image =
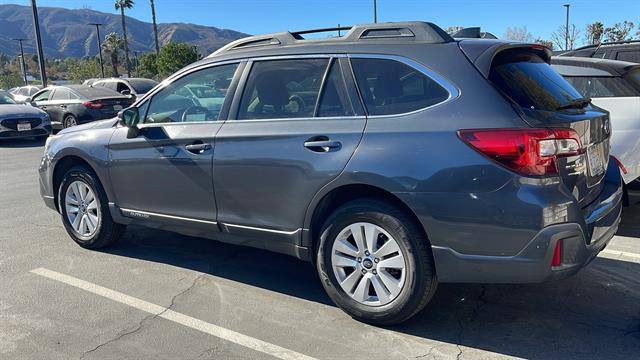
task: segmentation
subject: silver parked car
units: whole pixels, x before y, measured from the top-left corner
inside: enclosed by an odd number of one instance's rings
[[[562,56],[552,58],[552,67],[562,75],[579,91],[595,105],[609,111],[611,120],[612,133],[611,142],[611,153],[616,159],[621,169],[627,196],[626,203],[634,203],[638,200],[637,191],[640,187],[640,64],[622,61],[604,59]]]
[[[23,87],[18,87],[10,90],[10,94],[14,100],[18,103],[27,103],[29,98],[31,97],[42,88],[39,86],[21,86]]]
[[[11,138],[35,137],[41,139],[48,137],[51,132],[51,125],[47,113],[32,106],[21,104],[17,104],[7,92],[0,92],[0,139]]]

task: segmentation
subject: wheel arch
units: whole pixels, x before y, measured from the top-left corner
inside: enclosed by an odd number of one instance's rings
[[[97,180],[102,184],[104,184],[93,166],[85,159],[83,157],[76,154],[68,154],[63,156],[58,160],[56,162],[54,166],[52,178],[52,187],[55,205],[57,210],[60,211],[59,198],[59,188],[62,182],[62,180],[67,171],[73,167],[81,165],[88,167],[94,174]]]
[[[349,184],[338,186],[328,191],[317,200],[312,207],[313,211],[307,211],[304,229],[309,229],[303,233],[302,246],[309,248],[311,254],[315,254],[318,245],[319,232],[324,222],[329,215],[339,207],[350,201],[365,198],[370,198],[379,199],[389,203],[401,209],[413,219],[428,240],[428,238],[426,230],[413,210],[402,200],[391,192],[380,187],[368,184],[359,183],[357,184]],[[315,262],[315,256],[310,255],[312,262]]]

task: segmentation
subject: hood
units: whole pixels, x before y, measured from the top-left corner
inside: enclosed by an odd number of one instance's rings
[[[104,129],[113,127],[118,121],[117,117],[111,119],[96,121],[92,122],[81,125],[75,126],[61,130],[57,135],[61,135],[81,131],[92,129]]]
[[[32,117],[42,118],[46,117],[46,112],[39,109],[30,105],[24,104],[2,104],[0,107],[0,119],[9,118],[34,118]]]

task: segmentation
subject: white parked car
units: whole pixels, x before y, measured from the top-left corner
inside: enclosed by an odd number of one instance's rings
[[[640,191],[640,64],[614,60],[563,56],[552,58],[552,67],[562,75],[579,91],[586,97],[591,98],[592,104],[610,112],[612,132],[611,143],[611,153],[619,163],[625,184],[628,202],[635,202]]]
[[[18,87],[10,90],[10,93],[15,102],[20,103],[24,103],[37,92],[42,88],[39,86],[21,86],[23,87]]]

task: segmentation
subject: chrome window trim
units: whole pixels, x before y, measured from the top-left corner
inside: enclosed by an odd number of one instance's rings
[[[347,57],[351,59],[353,58],[360,59],[380,59],[396,61],[413,68],[428,77],[442,87],[448,92],[449,96],[444,100],[435,104],[408,112],[394,114],[378,115],[367,115],[368,119],[396,117],[410,115],[417,113],[442,105],[458,98],[461,94],[461,90],[444,77],[423,64],[405,57],[396,55],[376,54],[348,54]],[[357,80],[354,73],[354,80]],[[363,103],[366,112],[368,111]]]
[[[132,213],[136,213],[144,215],[164,218],[178,220],[194,222],[202,223],[206,224],[217,225],[217,222],[215,221],[204,220],[184,217],[164,214],[157,213],[139,210],[130,209],[126,208],[119,208],[124,214],[125,212]],[[123,214],[128,217],[136,218],[135,216],[131,216]]]

